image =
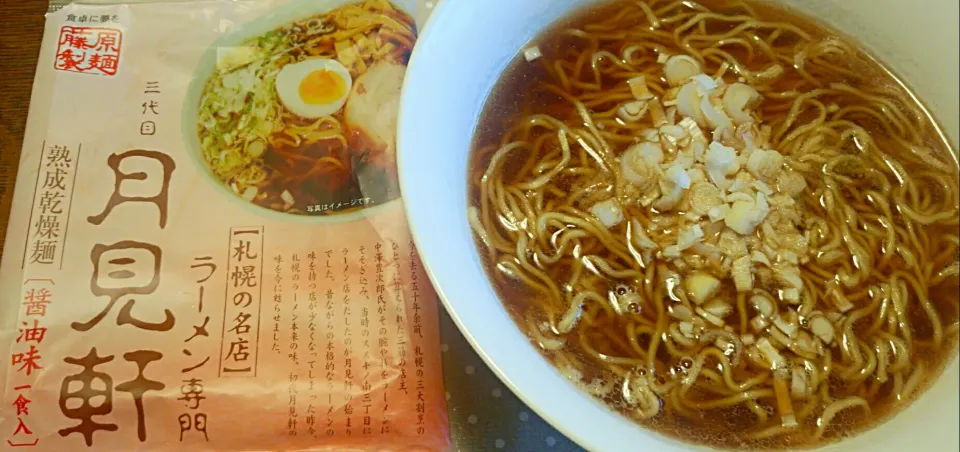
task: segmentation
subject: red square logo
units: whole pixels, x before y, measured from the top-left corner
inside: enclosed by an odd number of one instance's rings
[[[117,29],[107,28],[63,26],[60,33],[54,68],[63,71],[112,76],[116,74],[119,66],[121,50],[122,32]]]

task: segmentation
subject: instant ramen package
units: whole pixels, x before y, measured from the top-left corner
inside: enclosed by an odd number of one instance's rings
[[[401,86],[421,17],[415,0],[214,1],[112,5],[69,5],[48,17],[35,83],[0,278],[0,341],[8,352],[0,369],[0,449],[51,451],[380,451],[447,450],[450,445],[438,347],[437,299],[425,275],[406,224],[395,171],[397,113]]]

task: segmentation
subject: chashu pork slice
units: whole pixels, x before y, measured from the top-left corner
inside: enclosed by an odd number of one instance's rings
[[[378,62],[372,66],[355,81],[345,107],[345,116],[346,124],[354,137],[360,139],[363,145],[350,147],[353,152],[369,152],[368,159],[389,169],[395,162],[396,132],[401,90],[406,66],[393,62]]]

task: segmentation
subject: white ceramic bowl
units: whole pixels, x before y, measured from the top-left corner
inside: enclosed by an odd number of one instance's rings
[[[434,12],[419,41],[407,74],[400,116],[399,153],[401,186],[414,237],[430,276],[450,314],[482,358],[517,395],[556,428],[587,449],[598,451],[640,450],[649,451],[689,450],[693,448],[643,429],[590,398],[560,376],[534,349],[504,310],[482,269],[467,220],[467,159],[475,126],[488,93],[509,61],[540,29],[591,0],[445,0]],[[956,148],[958,134],[958,2],[954,0],[783,0],[853,37],[903,78],[938,118]],[[957,451],[960,447],[960,396],[958,363],[955,359],[939,380],[917,402],[885,424],[845,442],[830,446],[826,450],[915,451]]]

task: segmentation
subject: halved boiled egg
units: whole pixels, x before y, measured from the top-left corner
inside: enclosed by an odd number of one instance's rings
[[[331,115],[339,111],[344,105],[352,87],[352,78],[347,68],[337,61],[323,58],[316,58],[302,61],[284,66],[276,76],[276,90],[282,104],[290,111],[299,116],[312,119]]]

